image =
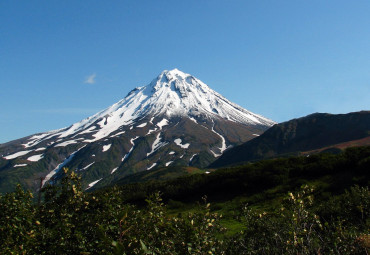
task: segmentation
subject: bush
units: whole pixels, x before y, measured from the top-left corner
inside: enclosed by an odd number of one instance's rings
[[[258,210],[246,205],[237,220],[244,226],[243,231],[230,237],[223,235],[224,229],[220,223],[221,215],[211,212],[211,207],[205,198],[192,213],[182,213],[177,216],[170,216],[159,192],[154,193],[146,199],[146,206],[136,206],[126,203],[123,199],[124,195],[121,189],[115,188],[105,190],[98,193],[86,193],[81,190],[80,177],[64,168],[66,174],[60,185],[48,186],[43,189],[43,202],[39,205],[34,203],[32,194],[17,186],[16,190],[0,197],[0,246],[1,254],[176,254],[365,254],[369,248],[369,229],[370,196],[368,187],[355,186],[341,195],[320,203],[314,202],[314,189],[304,184],[298,192],[289,192],[282,204],[278,208],[267,211]],[[172,206],[181,207],[181,202],[169,201]]]
[[[313,206],[314,202],[313,197],[313,189],[305,185],[295,194],[289,193],[281,208],[273,212],[258,212],[246,206],[243,212],[244,217],[245,231],[241,232],[239,236],[232,238],[229,242],[229,254],[365,254],[367,248],[368,232],[368,227],[364,228],[362,223],[368,219],[368,211],[365,213],[363,209],[368,209],[369,194],[368,188],[364,188],[354,187],[342,197],[347,201],[334,210],[344,211],[347,216],[350,215],[354,216],[361,221],[346,221],[346,218],[339,217],[339,215],[331,214],[331,218],[336,220],[326,221],[316,213]],[[356,216],[359,211],[363,213]],[[353,212],[355,207],[357,211]],[[345,210],[349,210],[348,214]]]

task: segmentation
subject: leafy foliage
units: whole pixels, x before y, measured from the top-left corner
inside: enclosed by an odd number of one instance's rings
[[[236,167],[220,169],[209,174],[195,174],[178,178],[173,180],[161,181],[152,180],[145,183],[137,183],[122,185],[118,187],[122,192],[125,200],[132,202],[144,201],[147,196],[157,191],[162,191],[164,200],[199,201],[203,195],[207,195],[209,200],[213,201],[224,200],[229,200],[238,195],[249,197],[257,194],[262,196],[258,200],[269,199],[271,194],[264,194],[264,192],[275,187],[280,187],[275,193],[285,194],[289,191],[298,189],[303,184],[315,184],[318,193],[329,192],[335,194],[340,193],[356,184],[363,186],[369,185],[370,153],[370,146],[347,149],[343,153],[335,155],[325,153],[316,155],[265,160]]]
[[[296,158],[262,162],[246,166],[243,173],[242,168],[232,169],[228,178],[225,170],[207,175],[195,175],[177,180],[179,184],[173,183],[167,189],[173,192],[166,195],[159,192],[145,193],[158,188],[157,183],[146,183],[148,188],[140,194],[131,187],[134,192],[127,194],[128,188],[114,187],[96,192],[82,192],[80,177],[73,172],[64,168],[65,176],[59,185],[47,186],[42,190],[43,199],[40,204],[34,202],[33,195],[18,186],[14,192],[0,196],[0,249],[2,254],[365,254],[369,251],[370,223],[369,217],[370,207],[370,192],[367,185],[353,185],[346,190],[343,189],[348,184],[339,177],[335,184],[342,183],[341,192],[337,186],[329,196],[324,196],[323,191],[306,184],[301,185],[302,175],[309,180],[314,180],[322,174],[342,175],[347,172],[356,173],[351,178],[363,183],[367,175],[369,161],[368,149],[347,150],[343,155],[324,155],[307,158]],[[183,193],[184,198],[189,189],[188,185],[200,194],[204,189],[200,188],[210,180],[206,179],[218,180],[221,187],[230,187],[239,182],[243,183],[246,193],[266,201],[268,194],[264,188],[283,184],[294,192],[285,192],[283,200],[278,197],[275,206],[256,206],[252,203],[244,206],[234,216],[234,221],[244,229],[227,236],[223,221],[223,216],[215,210],[206,198],[190,211],[184,212],[185,203],[172,200],[166,206],[166,201],[171,195]],[[128,203],[128,199],[139,198],[147,196],[144,204],[140,199],[135,200],[137,204]],[[169,205],[176,208],[179,213],[175,214],[169,210]],[[265,179],[267,183],[262,188],[257,186]],[[298,184],[302,186],[298,190],[294,191]],[[246,182],[247,178],[251,178],[251,182]]]
[[[33,195],[29,192],[24,192],[20,185],[17,185],[16,190],[3,196],[0,195],[0,238],[1,242],[0,249],[4,254],[23,254],[36,240],[36,234],[38,234],[40,222],[36,218],[36,209],[33,205],[32,201]]]
[[[347,218],[343,218],[338,215],[332,215],[332,220],[328,221],[320,215],[320,211],[313,209],[313,189],[307,186],[302,186],[301,190],[295,194],[290,193],[279,210],[259,213],[247,207],[244,208],[243,214],[245,218],[246,230],[242,232],[240,236],[236,236],[230,244],[229,249],[230,254],[364,254],[369,247],[365,242],[369,236],[369,225],[364,222],[357,224],[350,223]],[[351,197],[362,197],[362,201],[356,200],[351,200],[351,206],[347,209],[352,210],[358,207],[362,207],[370,201],[370,193],[368,188],[363,188],[355,187],[345,194],[351,194]],[[339,201],[344,202],[348,197],[344,196],[339,198]],[[350,217],[357,217],[353,215]]]

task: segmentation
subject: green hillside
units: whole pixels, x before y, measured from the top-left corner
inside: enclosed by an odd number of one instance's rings
[[[0,249],[3,254],[269,254],[366,254],[370,247],[369,231],[370,193],[369,189],[370,147],[349,148],[340,154],[317,154],[311,156],[266,160],[231,168],[220,169],[209,173],[195,173],[170,180],[142,182],[133,184],[118,185],[90,192],[83,192],[79,176],[65,169],[66,176],[56,185],[43,187],[40,200],[34,195],[17,187],[15,192],[0,195]],[[167,172],[157,171],[158,177]],[[137,179],[142,181],[145,175]]]
[[[370,164],[369,160],[370,152],[370,147],[358,147],[348,149],[339,154],[322,153],[309,156],[304,156],[264,160],[235,167],[219,169],[208,174],[198,174],[188,175],[177,178],[164,181],[156,180],[151,180],[148,182],[132,183],[115,187],[120,190],[124,195],[125,200],[130,201],[144,200],[145,197],[156,191],[162,191],[164,199],[168,199],[188,201],[199,201],[203,195],[207,195],[208,199],[217,201],[222,200],[229,200],[236,196],[246,196],[251,197],[257,193],[263,202],[262,193],[265,196],[276,196],[298,188],[303,184],[312,184],[316,186],[316,190],[320,193],[324,192],[337,193],[355,184],[364,185],[369,185],[370,180],[369,175]],[[97,190],[97,193],[104,192],[108,189]],[[269,195],[268,189],[276,190]]]

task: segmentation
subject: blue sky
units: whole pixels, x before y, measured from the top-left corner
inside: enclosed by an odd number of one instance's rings
[[[40,132],[66,127],[111,105],[124,97],[134,87],[146,85],[163,70],[177,68],[200,79],[225,97],[247,109],[279,122],[317,112],[342,113],[370,109],[370,1],[311,0],[305,1],[223,0],[151,1],[55,1],[31,1],[1,0],[0,8],[0,143]]]

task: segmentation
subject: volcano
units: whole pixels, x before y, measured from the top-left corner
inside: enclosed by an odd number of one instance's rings
[[[95,185],[100,187],[111,184],[115,181],[131,174],[161,167],[176,166],[192,166],[201,168],[207,166],[217,159],[227,149],[245,142],[259,135],[275,124],[275,122],[245,109],[231,102],[198,79],[177,69],[164,71],[147,86],[138,87],[129,92],[125,98],[96,114],[66,128],[33,135],[0,145],[0,192],[8,191],[17,183],[21,183],[27,188],[35,190],[39,179],[43,179],[43,185],[48,182],[54,182],[63,175],[62,167],[70,167],[82,176],[83,185],[87,189]]]

